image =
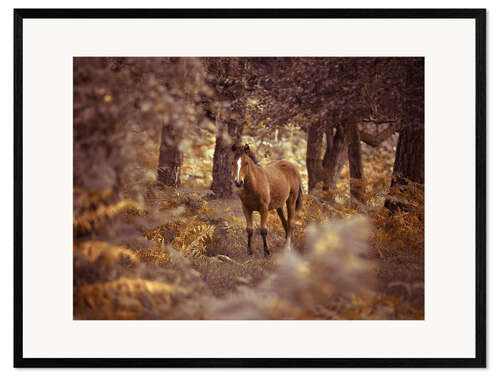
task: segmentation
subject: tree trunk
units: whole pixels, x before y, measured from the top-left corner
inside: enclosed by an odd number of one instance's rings
[[[393,176],[396,177],[395,182],[402,183],[401,178],[422,184],[425,182],[424,168],[425,156],[425,139],[424,128],[419,129],[406,129],[401,132],[398,142],[394,167],[393,172]]]
[[[390,195],[386,200],[385,207],[394,212],[397,208],[407,211],[408,207],[400,200],[390,199],[398,194],[405,193],[405,186],[410,181],[421,184],[425,182],[424,168],[425,160],[425,142],[424,119],[424,60],[421,58],[411,60],[407,63],[406,68],[405,96],[403,102],[403,117],[402,121],[405,126],[400,132],[397,148],[391,183]],[[408,191],[406,195],[411,195]]]
[[[333,128],[328,130],[326,133],[327,137],[327,148],[322,162],[323,170],[323,189],[328,190],[335,187],[343,167],[347,159],[347,145],[345,137],[345,131],[343,125],[338,124],[335,133]]]
[[[322,150],[323,136],[323,131],[319,128],[318,124],[311,124],[308,130],[307,142],[306,159],[306,164],[308,175],[308,192],[311,192],[316,185],[322,180],[323,171],[321,154]]]
[[[350,183],[351,201],[353,198],[364,203],[363,171],[361,157],[361,149],[359,129],[357,124],[349,124],[346,128],[348,143],[349,172],[350,176]]]
[[[180,173],[183,161],[183,153],[179,151],[178,146],[182,139],[182,127],[176,127],[169,124],[165,124],[162,129],[161,141],[159,157],[158,172],[158,181],[168,186],[178,187],[180,184]]]
[[[400,134],[398,141],[391,185],[390,194],[395,195],[410,181],[422,184],[425,182],[425,171],[424,167],[425,159],[425,134],[423,128],[412,129],[406,127]],[[405,210],[405,205],[401,202],[397,201],[388,197],[385,202],[385,207],[393,211],[398,208]]]
[[[241,144],[241,139],[242,127],[235,122],[231,122],[227,124],[227,132],[225,135],[225,124],[219,120],[218,129],[213,159],[213,166],[212,173],[213,181],[210,189],[214,192],[216,198],[228,198],[234,195],[233,173],[231,159],[231,148],[232,144]]]

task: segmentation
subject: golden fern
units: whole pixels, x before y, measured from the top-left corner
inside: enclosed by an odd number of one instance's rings
[[[198,256],[206,253],[206,247],[213,236],[213,234],[216,226],[207,224],[202,222],[195,216],[180,230],[179,236],[176,237],[173,244],[175,248],[185,255],[193,255]]]
[[[137,209],[138,205],[135,201],[127,199],[121,200],[117,202],[111,202],[113,195],[112,191],[95,192],[91,192],[78,188],[74,188],[74,198],[73,225],[75,233],[88,233],[93,231],[98,228],[110,219],[111,219],[121,212],[132,208]]]

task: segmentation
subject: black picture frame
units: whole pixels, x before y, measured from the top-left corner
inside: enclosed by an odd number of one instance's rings
[[[191,367],[244,367],[253,368],[306,367],[317,368],[350,367],[356,368],[367,367],[486,367],[486,361],[486,9],[481,9],[14,9],[14,19],[14,333],[14,367]],[[475,358],[24,358],[23,352],[23,163],[23,19],[38,19],[49,18],[53,19],[104,18],[108,19],[127,18],[264,18],[268,19],[299,18],[328,18],[389,19],[393,18],[412,19],[418,18],[475,19],[476,47],[475,55],[476,67],[476,251],[476,295]]]

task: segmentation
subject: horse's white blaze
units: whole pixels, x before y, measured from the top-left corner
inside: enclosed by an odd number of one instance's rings
[[[241,163],[241,159],[240,157],[237,161],[237,181],[240,181],[240,175]]]

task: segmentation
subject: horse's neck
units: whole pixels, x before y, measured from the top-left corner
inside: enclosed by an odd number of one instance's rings
[[[260,172],[260,168],[259,166],[255,164],[253,160],[249,158],[249,172],[245,179],[245,185],[244,183],[245,189],[249,192],[254,192],[259,189],[257,189],[257,181],[259,177]]]

